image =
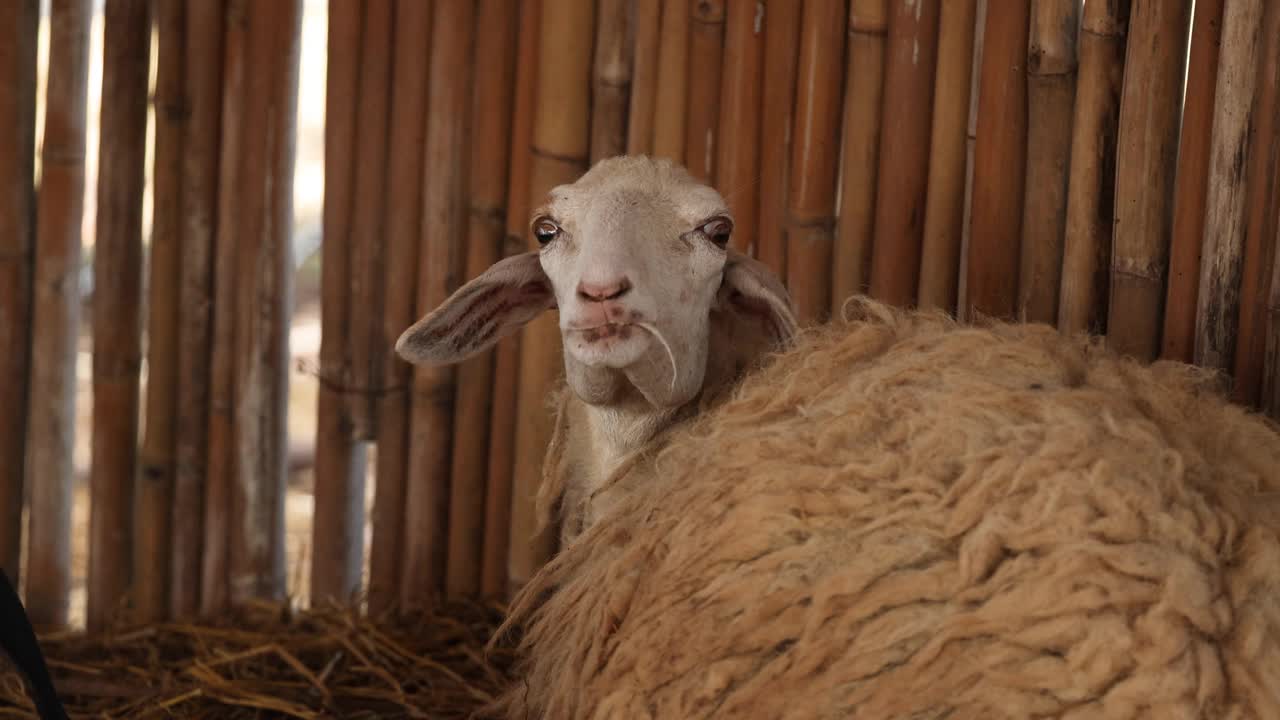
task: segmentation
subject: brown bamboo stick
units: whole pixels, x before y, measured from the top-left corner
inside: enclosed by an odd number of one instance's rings
[[[354,440],[367,438],[377,425],[371,417],[375,380],[372,331],[377,327],[383,280],[378,274],[387,161],[387,125],[393,9],[389,0],[330,3],[329,45],[330,70],[326,80],[326,110],[334,112],[326,126],[326,220],[335,223],[324,230],[327,241],[322,247],[322,297],[321,374],[329,379],[348,378],[321,388],[317,399],[317,447],[312,544],[311,597],[313,602],[349,602],[360,581],[363,538],[363,467]]]
[[[1273,419],[1280,420],[1280,246],[1280,231],[1273,241],[1275,250],[1272,260],[1272,270],[1269,281],[1268,304],[1265,318],[1266,328],[1266,337],[1260,407]]]
[[[727,0],[722,83],[719,98],[720,107],[716,166],[718,185],[734,214],[733,246],[742,252],[755,256],[760,181],[761,65],[763,58],[763,5],[757,0]]]
[[[481,592],[486,598],[503,598],[508,591],[508,560],[512,511],[512,485],[520,356],[519,333],[501,340],[495,351],[493,397],[487,478]],[[508,256],[524,252],[529,218],[531,151],[534,93],[537,83],[541,0],[527,0],[520,5],[517,57],[511,131],[511,156],[508,178],[506,225],[504,255]],[[651,144],[652,131],[645,136]],[[646,3],[653,8],[658,3]]]
[[[425,140],[423,214],[417,315],[424,315],[442,303],[459,284],[467,219],[472,63],[458,63],[457,58],[472,58],[476,23],[474,3],[463,0],[443,0],[436,5],[432,23],[431,61],[428,107],[430,111]],[[401,602],[405,607],[429,601],[444,589],[447,555],[450,483],[449,478],[457,368],[417,366],[414,370],[408,475],[415,480],[408,487],[406,528],[414,528],[406,541]]]
[[[885,59],[881,146],[878,160],[877,197],[873,230],[870,294],[883,301],[900,306],[913,305],[917,297],[930,159],[929,148],[938,40],[939,3],[931,0],[919,0],[915,3],[892,3],[889,14]],[[843,297],[832,297],[836,312]]]
[[[37,429],[28,435],[28,476],[38,480],[30,485],[25,600],[31,622],[37,626],[61,626],[67,622],[70,585],[70,545],[76,386],[75,371],[80,314],[81,221],[83,209],[88,53],[91,6],[88,0],[54,0],[50,5],[48,72],[45,121],[42,146],[40,191],[38,195],[31,358],[29,427]]]
[[[248,4],[248,53],[245,92],[242,161],[240,168],[241,206],[239,272],[243,287],[239,288],[237,354],[237,435],[238,481],[232,489],[232,528],[229,563],[231,600],[236,605],[252,599],[277,600],[284,594],[284,487],[287,457],[288,331],[293,269],[291,237],[297,82],[301,28],[301,0]]]
[[[795,127],[788,198],[789,220],[787,227],[787,284],[800,316],[804,321],[822,321],[830,311],[832,292],[831,281],[843,82],[844,74],[840,61],[844,56],[847,12],[844,2],[836,0],[816,0],[803,4],[801,38],[795,106]]]
[[[634,32],[630,16],[632,8],[630,0],[599,0],[595,36],[591,132],[591,162],[610,157],[625,154],[627,142],[628,105],[631,92]]]
[[[215,217],[217,210],[223,43],[226,0],[190,0],[187,17],[186,80],[189,118],[183,143],[182,214],[184,244],[181,278],[178,385],[183,391],[177,418],[173,540],[169,613],[175,617],[192,617],[199,611],[203,547],[203,513],[207,459],[212,321]]]
[[[692,5],[690,24],[688,93],[686,134],[684,163],[693,177],[711,183],[717,182],[715,162],[719,121],[719,97],[721,84],[725,22],[725,0],[695,0]]]
[[[1264,370],[1266,347],[1266,314],[1270,291],[1271,272],[1277,243],[1277,231],[1280,224],[1280,184],[1277,177],[1280,154],[1280,101],[1277,96],[1280,83],[1280,3],[1266,3],[1261,27],[1262,41],[1257,67],[1258,84],[1255,95],[1253,137],[1249,161],[1247,220],[1244,245],[1239,322],[1234,370],[1234,397],[1237,402],[1251,406],[1258,404]]]
[[[1115,150],[1129,2],[1092,2],[1085,5],[1078,48],[1079,60],[1068,187],[1066,228],[1064,237],[1058,321],[1059,328],[1068,333],[1104,332],[1108,292],[1107,269],[1110,263],[1114,210]]]
[[[757,257],[781,277],[785,277],[787,253],[785,228],[792,147],[792,139],[800,39],[801,3],[790,0],[765,0],[764,30],[765,38],[762,96],[769,100],[762,103],[760,137],[760,167],[768,169],[760,178]]]
[[[467,231],[465,279],[475,278],[503,257],[506,223],[506,201],[511,134],[517,7],[509,0],[482,0],[478,5],[477,25],[486,31],[477,34],[474,57],[476,76],[472,101],[472,133],[469,182],[469,225]],[[480,594],[485,530],[486,478],[495,355],[490,350],[459,365],[454,421],[455,432],[452,461],[446,590],[451,596],[472,597]],[[615,58],[601,64],[601,48],[596,49],[596,87],[600,90],[602,77],[607,88],[626,73],[615,73],[619,61]],[[625,134],[618,133],[616,151],[621,152]],[[625,104],[626,95],[608,101]],[[619,20],[600,18],[600,25]],[[606,113],[608,123],[616,119]]]
[[[1115,191],[1115,232],[1112,255],[1107,340],[1109,347],[1143,361],[1153,360],[1159,353],[1167,267],[1180,113],[1190,16],[1189,3],[1171,3],[1160,0],[1134,0],[1131,9],[1117,139]]]
[[[1202,251],[1214,98],[1220,45],[1223,0],[1196,0],[1195,5],[1183,107],[1175,184],[1175,194],[1170,247],[1170,263],[1162,339],[1162,357],[1189,363],[1193,357],[1200,260]]]
[[[1254,95],[1257,77],[1263,3],[1259,0],[1233,0],[1224,7],[1221,50],[1216,85],[1203,252],[1198,299],[1194,359],[1197,364],[1216,369],[1231,370],[1234,366],[1235,343],[1239,325],[1240,296],[1247,199],[1245,158],[1249,157]]]
[[[594,26],[594,4],[589,0],[570,2],[546,2],[541,7],[537,80],[532,131],[532,159],[529,183],[529,208],[544,204],[552,187],[575,180],[588,168],[591,58],[588,48],[574,39],[586,37]],[[560,337],[555,314],[548,313],[528,324],[522,334],[515,449],[512,482],[512,502],[508,576],[512,592],[525,584],[550,555],[554,547],[554,528],[538,528],[535,499],[541,480],[542,461],[551,436],[552,420],[546,405],[546,397],[562,367]],[[536,248],[536,240],[528,237],[529,248]]]
[[[690,75],[691,13],[690,0],[662,0],[657,83],[657,97],[655,103],[652,154],[657,157],[664,157],[683,163],[685,156],[688,90]]]
[[[956,309],[955,316],[958,320],[967,321],[967,283],[971,226],[973,168],[976,147],[979,92],[988,0],[977,0],[974,30],[974,44],[969,85],[969,113],[966,127],[965,154],[966,158],[963,217],[960,239],[960,253],[956,293]]]
[[[228,607],[230,600],[230,577],[231,495],[239,477],[235,453],[236,424],[235,417],[237,310],[239,290],[237,260],[239,251],[238,232],[240,197],[239,188],[247,51],[247,0],[227,0],[226,8],[222,84],[214,268],[213,328],[211,343],[209,417],[200,613],[206,616],[221,614]]]
[[[0,144],[0,184],[6,191],[0,194],[0,347],[10,348],[0,355],[0,406],[7,409],[0,417],[0,568],[17,584],[21,560],[29,362],[31,343],[32,286],[35,202],[34,181],[38,0],[23,0],[0,5],[0,136],[9,140]]]
[[[628,108],[627,136],[626,149],[629,155],[650,155],[653,150],[656,104],[658,91],[659,51],[662,4],[659,0],[644,0],[631,4],[634,26],[634,56]]]
[[[1027,54],[1027,148],[1018,287],[1017,316],[1024,321],[1054,324],[1058,316],[1071,138],[1071,123],[1076,91],[1077,51],[1076,47],[1080,5],[1078,0],[1032,0]]]
[[[144,181],[151,28],[150,7],[147,0],[108,0],[103,9],[103,71],[94,274],[95,278],[93,325],[93,407],[89,560],[86,621],[91,632],[108,627],[124,606],[132,571],[132,496],[136,469],[141,341],[142,202]]]
[[[373,509],[368,596],[371,616],[392,608],[397,603],[399,581],[403,563],[404,528],[408,462],[409,392],[412,366],[391,352],[383,355],[385,391],[379,395],[378,410],[375,496]],[[398,337],[416,318],[417,273],[422,204],[423,158],[420,152],[392,152],[388,161],[385,284],[385,304],[382,321],[382,344],[391,349]],[[395,48],[389,145],[393,148],[421,148],[425,133],[428,72],[428,53],[421,44],[431,37],[431,5],[413,0],[397,0],[395,11]]]
[[[990,5],[986,12],[985,44],[982,60],[974,163],[966,307],[967,318],[975,312],[991,317],[1012,318],[1016,309],[1027,132],[1026,79],[1022,71],[1026,58],[1030,12],[1029,3],[1010,2]]]
[[[969,112],[977,0],[960,0],[941,3],[936,68],[934,76],[932,125],[930,133],[930,153],[921,254],[918,302],[920,307],[954,313],[956,306],[964,206],[966,161],[966,128]]]

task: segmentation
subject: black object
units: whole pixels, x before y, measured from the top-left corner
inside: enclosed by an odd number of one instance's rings
[[[67,720],[68,716],[55,690],[33,628],[17,593],[6,574],[0,569],[0,646],[13,661],[32,687],[37,713],[42,720]]]

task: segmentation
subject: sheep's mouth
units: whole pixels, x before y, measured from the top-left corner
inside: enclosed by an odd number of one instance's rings
[[[635,331],[635,326],[630,323],[606,323],[594,326],[574,329],[576,333],[587,343],[592,344],[602,341],[612,339],[625,340],[629,339]]]

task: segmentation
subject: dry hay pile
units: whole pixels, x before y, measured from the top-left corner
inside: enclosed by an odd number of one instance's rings
[[[455,603],[433,613],[374,621],[352,610],[333,607],[293,613],[279,606],[252,606],[228,618],[205,624],[169,623],[121,633],[86,636],[80,633],[44,636],[41,641],[56,687],[71,717],[114,718],[468,718],[508,684],[509,657],[502,651],[486,652],[485,646],[504,613],[499,606]],[[0,717],[37,718],[20,677],[0,655]]]
[[[1064,338],[1045,326],[957,327],[942,316],[906,313],[863,300],[850,324],[814,331],[743,384],[725,404],[673,435],[668,447],[615,478],[620,503],[548,565],[513,606],[511,621],[523,626],[523,683],[504,699],[511,718],[1101,718],[1280,718],[1280,438],[1273,425],[1221,399],[1216,378],[1188,367],[1163,363],[1147,368],[1119,359],[1092,342]]]

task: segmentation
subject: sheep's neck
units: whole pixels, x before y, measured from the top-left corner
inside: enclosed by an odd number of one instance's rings
[[[588,496],[595,493],[628,456],[642,448],[660,432],[672,423],[679,410],[658,410],[641,400],[618,405],[598,406],[586,406],[587,422],[590,448],[584,459],[587,479],[586,489]]]

